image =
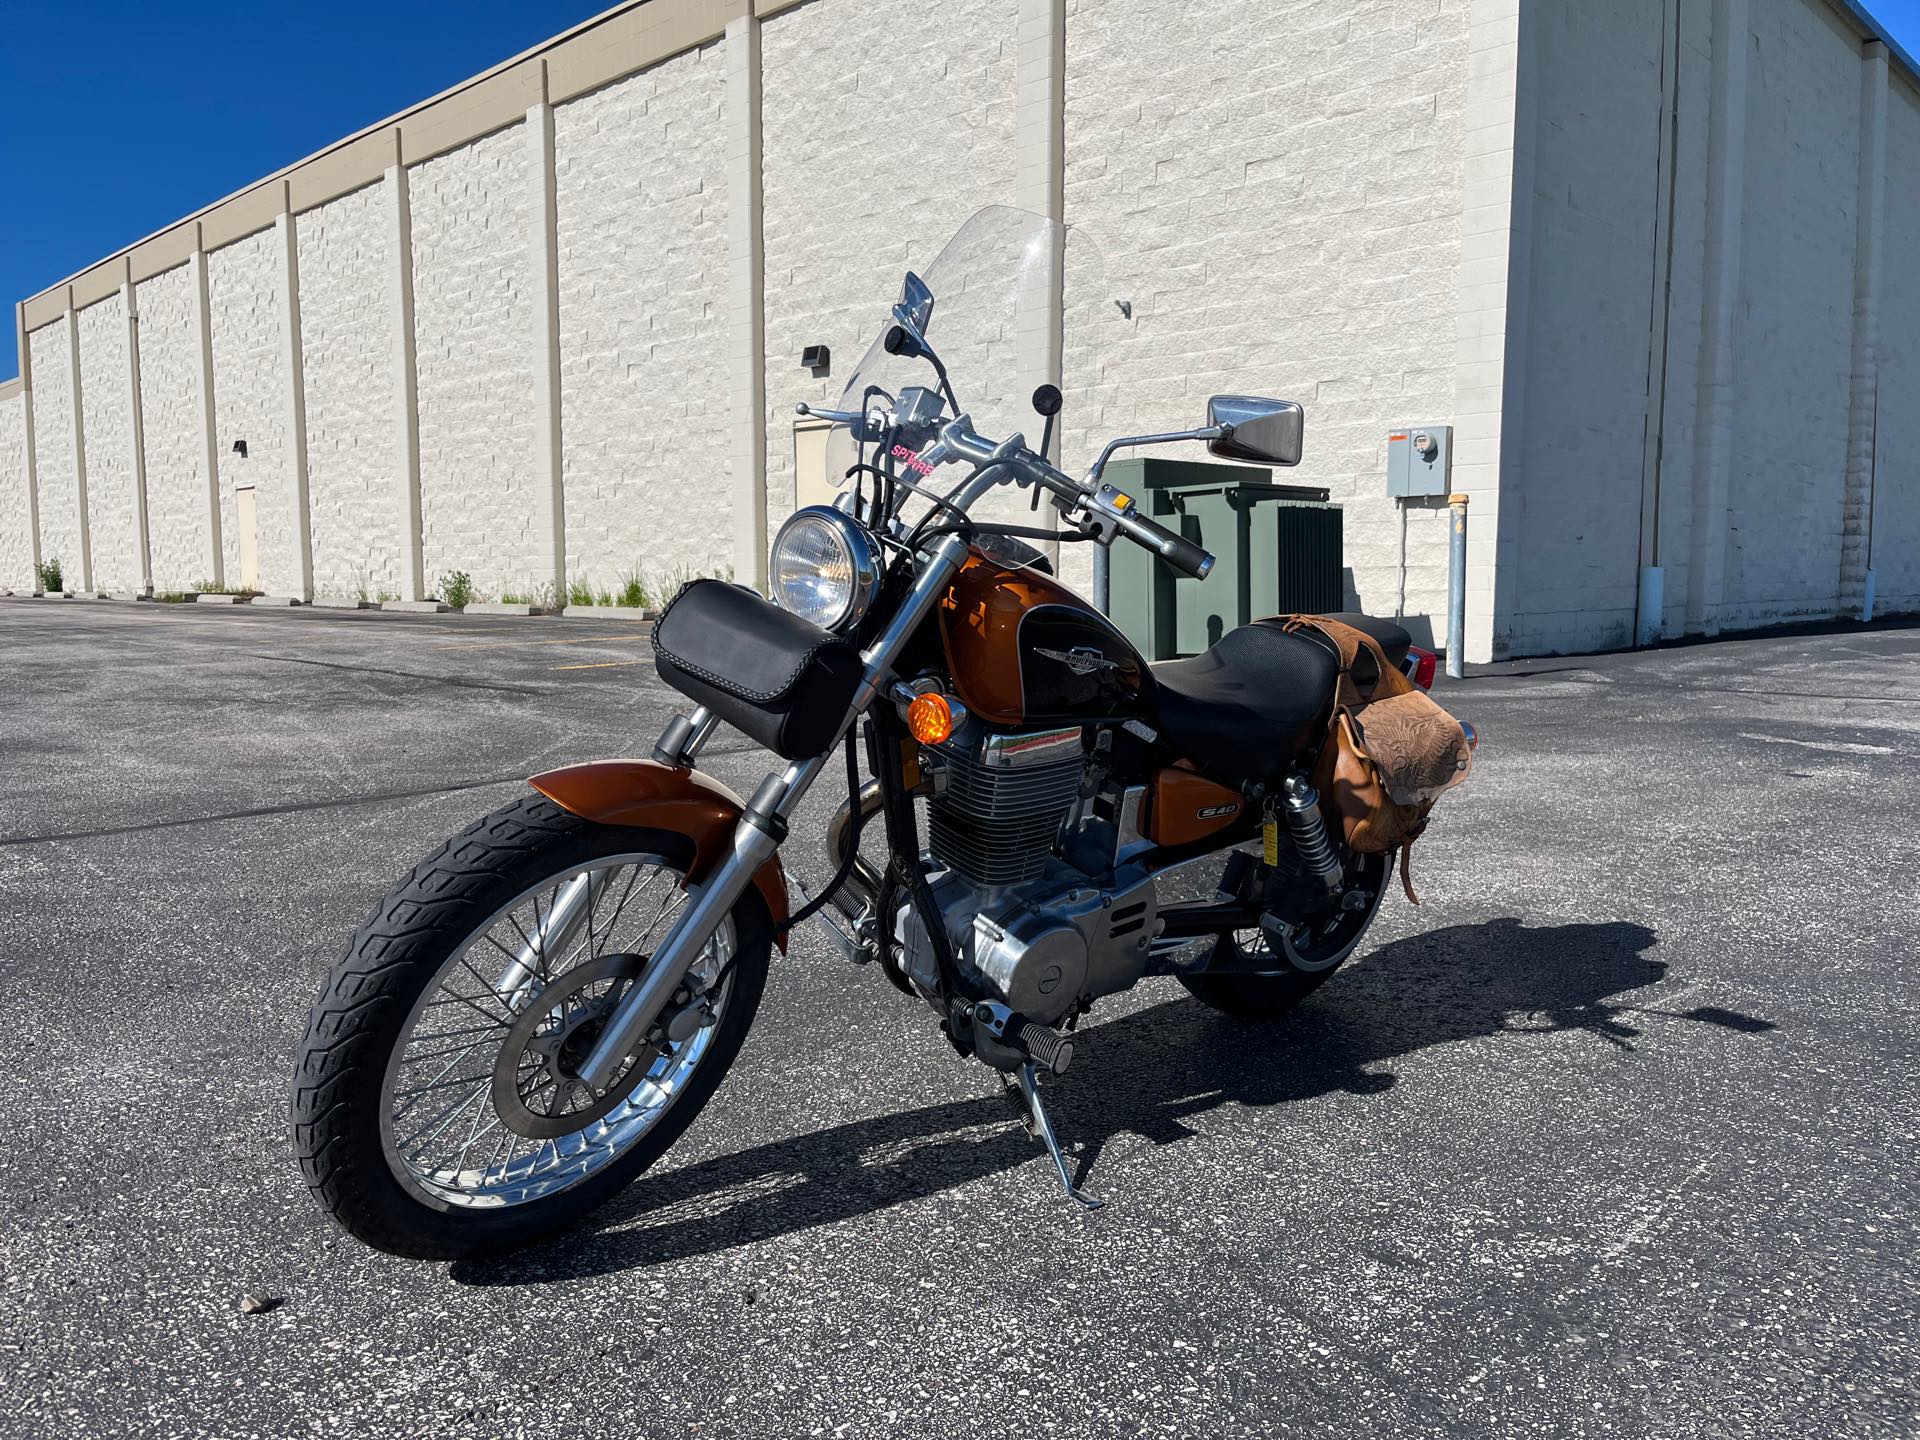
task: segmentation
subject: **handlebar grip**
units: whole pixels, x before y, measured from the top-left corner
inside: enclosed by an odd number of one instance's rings
[[[1172,530],[1144,516],[1135,513],[1121,517],[1120,525],[1130,536],[1157,554],[1173,569],[1191,578],[1204,579],[1214,566],[1215,558],[1211,553]]]

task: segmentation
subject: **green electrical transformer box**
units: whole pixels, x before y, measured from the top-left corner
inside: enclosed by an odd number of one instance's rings
[[[1200,653],[1236,626],[1277,613],[1339,611],[1344,600],[1342,513],[1323,488],[1273,485],[1271,469],[1235,464],[1136,458],[1109,463],[1102,478],[1134,497],[1138,510],[1215,554],[1216,564],[1204,582],[1179,575],[1141,546],[1117,542],[1110,551],[1109,614],[1114,623],[1150,661]]]

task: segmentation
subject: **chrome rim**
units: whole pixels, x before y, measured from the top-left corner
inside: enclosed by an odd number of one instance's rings
[[[413,1008],[387,1066],[381,1101],[382,1142],[390,1165],[405,1184],[435,1204],[464,1208],[504,1208],[528,1203],[574,1187],[618,1158],[658,1125],[711,1049],[733,988],[724,968],[734,952],[733,922],[726,918],[689,974],[692,989],[708,991],[712,1022],[660,1050],[644,1045],[615,1084],[629,1089],[624,1098],[571,1132],[545,1139],[510,1130],[495,1103],[495,1076],[510,1034],[529,1032],[527,1018],[548,991],[564,997],[600,992],[584,973],[612,956],[650,954],[688,901],[678,870],[663,856],[632,852],[563,870],[520,893],[475,929],[441,968]],[[569,1020],[573,998],[554,1000],[556,1025]]]

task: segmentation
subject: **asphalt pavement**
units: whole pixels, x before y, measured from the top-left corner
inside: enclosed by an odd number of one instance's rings
[[[1920,946],[1920,629],[1888,627],[1504,666],[1437,692],[1483,734],[1477,770],[1415,852],[1422,907],[1391,898],[1362,955],[1284,1024],[1230,1022],[1161,981],[1098,1007],[1053,1116],[1106,1210],[1079,1214],[980,1066],[955,1060],[924,1011],[805,932],[781,961],[737,1069],[679,1148],[580,1231],[516,1258],[446,1267],[373,1254],[335,1230],[300,1183],[285,1130],[291,1059],[320,977],[377,895],[443,836],[522,792],[523,776],[568,760],[647,752],[674,703],[636,623],[0,599],[0,959],[9,1057],[0,1090],[0,1436],[268,1436],[1910,1436],[1920,1432],[1920,1122],[1915,1090]],[[724,734],[705,763],[742,792],[768,767],[766,755]],[[822,794],[788,843],[790,866],[817,880]]]

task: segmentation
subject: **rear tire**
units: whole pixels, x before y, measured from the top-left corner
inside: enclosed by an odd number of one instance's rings
[[[1393,869],[1392,857],[1351,857],[1369,871],[1378,863],[1373,900],[1365,910],[1354,914],[1322,949],[1312,951],[1314,969],[1300,970],[1288,965],[1267,972],[1248,969],[1264,951],[1265,939],[1260,936],[1258,953],[1236,933],[1222,934],[1199,972],[1179,976],[1180,982],[1194,998],[1220,1012],[1247,1019],[1277,1019],[1291,1012],[1332,977],[1360,945],[1379,910]],[[1223,973],[1206,973],[1217,963],[1233,967]]]
[[[441,846],[376,905],[324,982],[300,1049],[291,1110],[294,1147],[310,1190],[341,1226],[374,1248],[415,1259],[456,1260],[522,1247],[579,1219],[637,1177],[677,1140],[711,1096],[740,1049],[764,991],[773,932],[765,904],[751,887],[732,910],[733,963],[713,985],[720,1013],[701,1052],[648,1127],[634,1139],[606,1142],[609,1158],[551,1192],[489,1207],[436,1196],[403,1161],[389,1138],[400,1128],[391,1114],[391,1067],[413,1038],[421,1008],[457,959],[465,965],[472,941],[530,890],[608,857],[643,855],[660,870],[683,872],[692,852],[686,837],[667,831],[598,824],[571,814],[543,797],[529,796],[491,814]],[[495,1065],[492,1037],[473,1043],[479,1064]]]

